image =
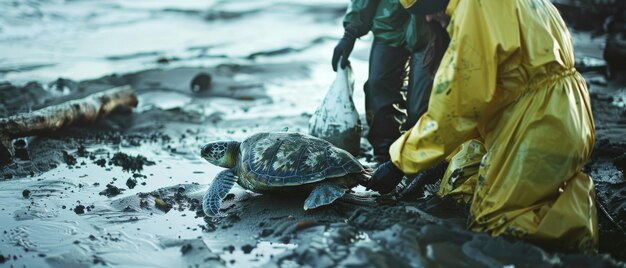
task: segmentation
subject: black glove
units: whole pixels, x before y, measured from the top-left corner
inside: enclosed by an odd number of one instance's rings
[[[417,174],[413,179],[412,183],[407,186],[399,195],[400,199],[405,196],[409,196],[418,194],[422,194],[424,186],[428,184],[432,184],[439,180],[443,177],[448,166],[448,163],[443,160],[436,165],[422,172]]]
[[[341,69],[345,69],[349,62],[348,59],[353,49],[356,39],[355,35],[351,34],[347,29],[341,39],[334,49],[332,60],[332,67],[335,72],[337,71],[337,64],[340,58],[342,59],[341,64]]]
[[[390,161],[388,161],[380,165],[376,170],[369,181],[367,183],[366,188],[377,191],[381,194],[386,194],[394,190],[400,182],[405,174],[399,169]]]

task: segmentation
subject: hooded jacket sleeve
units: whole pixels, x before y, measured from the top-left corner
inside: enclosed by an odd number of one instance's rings
[[[381,0],[352,0],[348,8],[347,13],[344,18],[343,24],[346,31],[358,38],[367,34],[371,30],[375,13]]]
[[[452,14],[448,30],[451,40],[436,75],[427,112],[421,117],[416,125],[392,144],[390,151],[392,162],[406,174],[416,174],[432,166],[442,160],[466,140],[480,136],[478,126],[485,120],[489,120],[499,108],[497,103],[496,80],[499,53],[505,45],[501,41],[516,33],[517,25],[506,25],[511,28],[504,38],[501,33],[502,29],[497,29],[502,22],[489,13],[494,11],[484,10],[479,1],[460,1],[458,5],[448,6],[448,14]]]

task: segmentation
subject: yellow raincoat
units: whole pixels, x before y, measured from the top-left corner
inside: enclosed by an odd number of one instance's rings
[[[574,68],[574,56],[569,32],[555,7],[547,0],[451,0],[445,12],[452,18],[447,29],[452,39],[436,75],[428,110],[413,128],[398,139],[389,149],[393,163],[407,174],[417,174],[449,156],[450,166],[441,184],[439,195],[454,197],[461,201],[471,201],[468,228],[497,235],[505,234],[540,242],[545,245],[589,251],[596,250],[598,241],[594,186],[591,179],[580,170],[590,156],[595,139],[594,126],[586,83],[583,78]]]

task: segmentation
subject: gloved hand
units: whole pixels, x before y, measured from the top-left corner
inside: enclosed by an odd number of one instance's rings
[[[439,180],[443,177],[448,166],[448,164],[444,159],[436,165],[422,172],[417,174],[411,183],[402,191],[398,195],[398,200],[406,196],[419,195],[423,195],[423,187],[428,184],[432,184]]]
[[[388,161],[380,165],[376,170],[370,179],[367,183],[366,188],[377,191],[381,194],[386,194],[394,190],[400,182],[405,174],[399,169],[390,161]]]
[[[335,72],[337,71],[337,64],[341,57],[341,68],[344,69],[349,63],[348,59],[353,49],[356,39],[356,37],[347,30],[346,30],[343,37],[341,39],[334,49],[332,60],[332,67]]]

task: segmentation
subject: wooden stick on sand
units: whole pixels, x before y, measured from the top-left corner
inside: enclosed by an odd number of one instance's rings
[[[28,113],[24,113],[4,118],[0,118],[0,150],[4,150],[0,155],[6,155],[7,151],[11,154],[13,153],[11,140],[15,138],[35,135],[46,132],[55,131],[66,126],[85,123],[93,123],[108,116],[112,111],[119,107],[136,107],[138,102],[133,89],[129,86],[122,86],[93,94],[81,99],[73,100],[38,110]]]

